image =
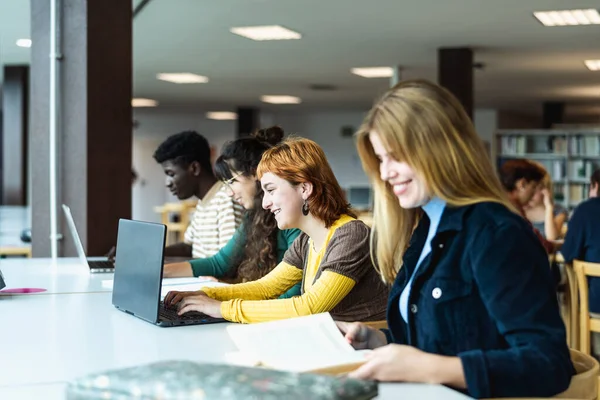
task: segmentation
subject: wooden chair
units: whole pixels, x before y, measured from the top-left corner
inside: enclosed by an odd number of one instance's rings
[[[591,354],[590,336],[592,332],[600,332],[600,316],[591,316],[589,310],[589,290],[587,277],[600,277],[600,263],[593,263],[576,260],[574,260],[573,265],[574,270],[577,277],[578,290],[579,294],[579,349],[586,354]]]
[[[571,360],[577,373],[572,378],[568,388],[563,392],[550,398],[577,400],[598,400],[599,377],[598,376],[600,368],[598,361],[591,356],[574,349],[570,349]],[[510,398],[510,400],[538,400],[541,398]]]
[[[579,321],[580,317],[579,312],[579,293],[577,277],[573,265],[570,263],[563,263],[563,266],[566,280],[561,307],[567,333],[567,342],[570,348],[576,349],[580,349],[579,339],[580,325]]]
[[[563,289],[559,294],[560,311],[565,325],[568,347],[575,349],[579,349],[579,317],[577,279],[573,268],[570,263],[565,263],[563,256],[559,253],[551,253],[549,257],[550,264],[558,263],[562,275],[561,284]]]
[[[372,328],[377,329],[387,329],[388,327],[387,320],[381,320],[379,321],[374,321],[362,322],[366,325]]]

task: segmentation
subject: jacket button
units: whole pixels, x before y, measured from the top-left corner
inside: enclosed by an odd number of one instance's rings
[[[418,310],[418,308],[416,304],[411,304],[410,309],[411,313],[416,314]]]
[[[438,287],[437,287],[432,290],[432,297],[435,299],[439,299],[442,295],[442,290]]]
[[[441,250],[444,246],[444,245],[442,242],[440,245],[439,243],[439,247]]]

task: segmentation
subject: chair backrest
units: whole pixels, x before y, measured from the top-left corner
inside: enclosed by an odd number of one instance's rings
[[[577,373],[572,378],[570,384],[567,390],[553,398],[569,399],[596,400],[598,396],[598,376],[600,369],[600,365],[596,359],[591,356],[570,348],[570,353],[572,362]]]
[[[388,327],[387,320],[380,320],[378,321],[372,321],[364,322],[362,323],[374,329],[387,329]]]
[[[580,332],[579,349],[586,354],[590,354],[590,330],[598,331],[597,326],[600,322],[594,324],[595,327],[592,329],[589,310],[589,290],[587,278],[588,276],[595,277],[600,277],[600,263],[591,263],[578,260],[573,260],[573,266],[577,278],[579,298],[579,334]]]
[[[570,384],[566,391],[552,397],[553,398],[576,400],[598,400],[598,374],[600,369],[600,365],[596,359],[577,350],[570,349],[570,355],[577,374],[572,377]],[[509,398],[512,400],[541,400],[541,398]],[[505,400],[510,400],[506,398]]]

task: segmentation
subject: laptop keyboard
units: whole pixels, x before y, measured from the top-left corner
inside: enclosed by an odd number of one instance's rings
[[[159,306],[159,311],[160,317],[171,321],[182,320],[215,320],[216,318],[207,315],[203,313],[192,311],[179,316],[177,313],[178,310],[176,305],[172,306],[166,306],[162,300]]]
[[[114,268],[114,262],[110,261],[89,261],[88,259],[88,264],[90,268],[99,269],[105,269]]]

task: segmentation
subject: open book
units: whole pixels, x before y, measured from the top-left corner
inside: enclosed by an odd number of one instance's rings
[[[352,371],[365,362],[364,351],[356,351],[346,340],[337,327],[329,313],[312,315],[277,321],[245,325],[228,325],[226,329],[241,353],[228,354],[228,361],[235,364],[252,365],[259,365],[275,369],[296,372],[309,372],[329,374],[337,374]]]

